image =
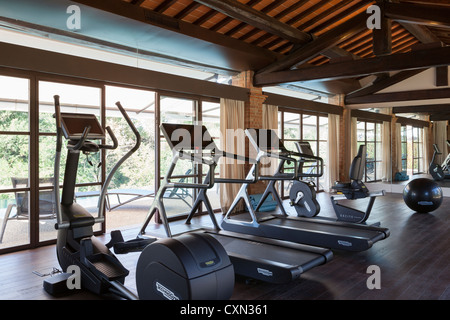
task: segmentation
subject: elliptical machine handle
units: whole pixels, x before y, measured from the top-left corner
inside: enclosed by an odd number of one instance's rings
[[[56,124],[57,130],[61,129],[61,119],[60,102],[60,96],[58,95],[54,95],[54,100],[55,112]]]
[[[118,146],[118,141],[111,128],[109,126],[105,128],[111,138],[113,142],[113,144],[111,145],[101,144],[97,145],[100,147],[98,148],[105,149],[113,150],[116,149]]]
[[[102,220],[104,216],[105,201],[107,190],[112,179],[115,173],[125,160],[126,160],[140,147],[141,141],[141,137],[138,131],[129,117],[127,113],[120,103],[121,102],[117,102],[116,104],[119,110],[126,121],[130,128],[133,132],[136,138],[135,146],[126,153],[115,165],[111,170],[108,175],[102,187],[101,193],[98,202],[98,210],[99,214],[97,219]],[[109,127],[107,127],[108,132],[113,139],[115,145],[117,142],[114,135]]]
[[[80,139],[77,143],[77,144],[72,147],[70,149],[77,150],[81,149],[85,142],[90,131],[91,127],[92,126],[88,126],[84,128],[82,135]]]
[[[133,132],[136,138],[136,143],[133,149],[132,148],[133,152],[139,148],[141,142],[141,138],[140,134],[134,124],[129,117],[127,113],[119,101],[115,103],[117,104],[116,105],[126,121],[130,128]]]

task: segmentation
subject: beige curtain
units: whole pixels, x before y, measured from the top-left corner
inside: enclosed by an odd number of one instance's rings
[[[220,103],[220,114],[221,150],[231,153],[245,156],[245,144],[244,121],[244,102],[230,99],[225,99],[221,98]],[[226,178],[241,179],[245,179],[245,171],[244,164],[236,160],[222,158],[220,165],[220,177]],[[240,188],[240,184],[223,183],[219,185],[220,189],[220,201],[223,212],[226,212],[230,206]]]
[[[324,187],[326,191],[330,191],[335,182],[339,180],[339,133],[340,115],[330,114],[328,116],[328,139],[327,158],[326,169],[324,173],[325,183]]]
[[[273,129],[278,135],[278,106],[263,104],[262,109],[262,129]],[[278,160],[274,158],[272,159],[265,158],[264,163],[261,169],[261,174],[266,175],[271,175],[275,173],[277,168],[279,164]]]
[[[438,156],[436,156],[436,160],[435,158],[436,163],[441,164],[444,160],[446,156],[447,144],[446,146],[447,134],[447,121],[437,121],[433,122],[433,130],[434,142],[438,147],[442,154]]]
[[[352,117],[351,120],[351,158],[353,159],[356,155],[358,151],[357,142],[357,119],[356,117]]]
[[[421,130],[422,134],[422,150],[423,158],[421,172],[428,172],[429,164],[431,160],[430,155],[429,135],[429,128],[424,126]]]
[[[401,123],[396,123],[395,126],[395,138],[396,144],[395,142],[396,155],[396,159],[395,164],[396,162],[396,168],[394,168],[394,172],[401,172],[402,170],[402,151],[401,132]]]
[[[263,104],[262,113],[262,123],[263,129],[273,129],[278,132],[278,106],[273,105]]]
[[[382,181],[391,181],[392,177],[392,172],[391,165],[392,167],[391,154],[391,146],[390,131],[391,123],[384,120],[381,127],[381,131],[382,157]]]

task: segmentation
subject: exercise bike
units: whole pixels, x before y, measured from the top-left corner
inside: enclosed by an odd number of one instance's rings
[[[370,192],[362,181],[365,165],[366,149],[366,145],[360,145],[358,153],[353,160],[349,172],[350,182],[337,182],[331,187],[335,192],[330,196],[331,202],[333,207],[338,221],[357,223],[365,223],[371,212],[376,197],[385,195],[384,191],[374,192]],[[320,206],[316,199],[315,188],[313,184],[300,180],[296,180],[293,184],[290,190],[290,205],[294,207],[299,217],[315,217],[320,211]],[[308,142],[296,142],[296,146],[301,157],[301,162],[318,160],[314,156],[311,148]],[[363,199],[369,198],[366,210],[364,211],[344,205],[340,200],[350,200]],[[316,176],[321,176],[323,171],[323,165],[320,161],[320,170]],[[298,177],[307,176],[299,171]],[[310,174],[309,176],[315,176],[314,174]]]
[[[57,238],[57,259],[64,273],[44,281],[44,289],[49,293],[55,295],[69,291],[66,284],[72,274],[66,270],[72,270],[71,266],[78,268],[81,278],[81,288],[100,295],[111,294],[120,298],[133,300],[142,299],[179,300],[208,299],[230,299],[234,285],[234,276],[233,267],[223,247],[211,236],[201,233],[191,233],[175,238],[158,239],[154,238],[136,238],[125,242],[120,231],[112,231],[110,243],[104,244],[92,234],[94,224],[104,222],[105,196],[110,182],[114,174],[123,162],[127,159],[139,148],[141,140],[139,133],[119,102],[115,103],[135,136],[136,140],[135,146],[123,156],[113,168],[107,177],[100,193],[98,204],[98,216],[94,217],[83,207],[74,201],[74,193],[80,153],[89,154],[118,147],[118,142],[110,127],[106,127],[106,131],[112,140],[112,145],[92,142],[95,140],[105,141],[107,135],[94,114],[61,113],[60,108],[59,96],[54,96],[57,133],[56,153],[54,170],[55,182],[54,187],[55,199],[61,199],[56,205],[57,221],[55,227],[58,231]],[[137,294],[124,285],[129,272],[110,249],[117,253],[140,252],[136,268],[136,284]],[[61,198],[59,190],[59,172],[63,135],[68,141],[67,146],[68,150]]]
[[[298,173],[298,178],[294,180],[290,189],[289,196],[290,200],[289,204],[294,207],[299,217],[311,217],[315,216],[319,213],[321,208],[319,203],[316,198],[316,184],[311,180],[302,180],[303,178],[320,177],[323,175],[323,159],[314,155],[309,142],[301,141],[296,141],[295,145],[297,149],[299,158]],[[304,164],[310,162],[314,163],[308,172],[304,173]],[[318,166],[318,172],[313,172]]]
[[[442,154],[439,149],[437,145],[438,144],[433,144],[433,146],[434,150],[432,159],[429,166],[429,172],[435,181],[441,181],[445,179],[450,179],[450,152],[447,156],[443,163],[440,166],[435,160],[437,155],[441,155]],[[447,144],[450,148],[450,142],[448,139]]]

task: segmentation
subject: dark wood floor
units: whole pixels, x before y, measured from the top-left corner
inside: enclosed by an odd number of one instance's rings
[[[430,214],[418,214],[411,211],[404,203],[401,194],[387,194],[376,199],[369,222],[380,221],[382,226],[390,229],[390,237],[377,243],[368,251],[357,253],[341,252],[335,251],[333,261],[305,273],[300,279],[284,285],[277,285],[237,278],[232,300],[296,300],[307,299],[330,300],[414,300],[419,299],[450,300],[450,198],[445,198],[440,208]],[[44,292],[42,285],[43,277],[36,276],[33,271],[45,273],[58,266],[53,245],[33,250],[29,250],[0,256],[0,300],[48,300],[54,298]],[[377,265],[381,272],[381,289],[368,289],[367,282],[369,275],[366,269],[371,265]],[[333,211],[327,194],[321,193],[318,197],[322,207],[321,214],[325,216],[333,216]],[[138,254],[119,256],[127,269],[134,270]],[[99,298],[85,292],[79,292],[63,299],[95,299]],[[133,271],[125,283],[132,288],[135,288]],[[124,236],[135,237],[137,230],[126,231]],[[108,236],[103,236],[103,241],[109,241]],[[363,207],[364,200],[358,200]]]

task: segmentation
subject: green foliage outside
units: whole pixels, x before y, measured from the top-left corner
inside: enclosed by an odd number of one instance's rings
[[[136,118],[132,119],[141,136],[141,146],[131,157],[127,159],[117,171],[110,184],[109,189],[129,188],[153,189],[155,173],[155,145],[154,120],[150,118]],[[3,190],[12,188],[11,177],[29,177],[29,134],[13,135],[1,135],[0,144],[1,155],[0,160],[0,186]],[[55,121],[51,113],[41,113],[39,120],[39,177],[53,177],[56,145],[55,128]],[[106,150],[106,175],[113,167],[135,144],[135,136],[124,119],[115,117],[107,117],[106,122],[111,128],[119,142],[119,147],[115,150]],[[100,163],[100,153],[86,155],[80,155],[77,183],[91,183],[99,181],[101,172]],[[29,122],[27,112],[0,111],[1,130],[12,132],[28,132]],[[161,175],[165,174],[172,159],[172,153],[166,144],[165,139],[161,139],[162,146],[161,153]],[[184,175],[188,169],[193,169],[191,161],[179,161],[174,175]],[[66,147],[67,141],[63,138],[63,150],[61,156],[60,181],[62,185],[67,151]],[[99,187],[79,187],[77,191],[99,190]],[[13,194],[0,194],[0,199],[10,199]],[[106,143],[111,144],[112,140],[108,138]]]

